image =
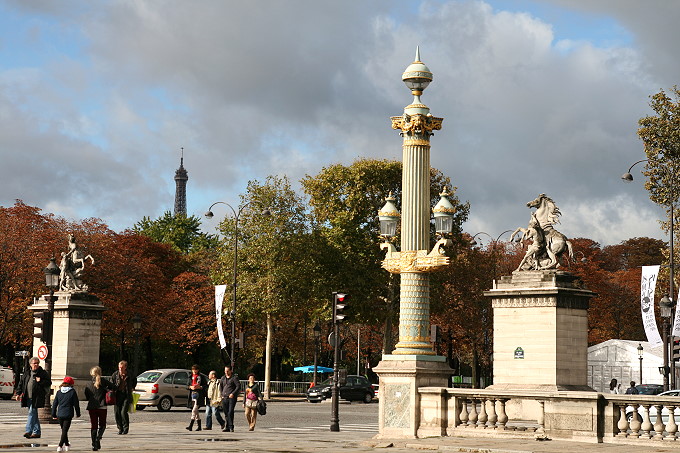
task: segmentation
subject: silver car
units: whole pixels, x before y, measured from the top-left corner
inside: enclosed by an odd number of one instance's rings
[[[185,369],[156,369],[143,372],[137,378],[137,385],[134,392],[140,395],[137,405],[137,409],[143,409],[147,406],[156,406],[159,411],[168,411],[174,406],[181,406],[186,407],[188,402],[188,387],[190,380],[191,370]]]

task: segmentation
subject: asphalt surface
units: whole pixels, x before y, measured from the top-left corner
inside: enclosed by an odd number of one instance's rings
[[[177,408],[163,414],[152,408],[131,415],[131,426],[129,435],[117,435],[112,409],[108,415],[109,426],[102,441],[102,451],[121,452],[135,451],[156,452],[203,452],[210,451],[233,452],[290,452],[383,451],[387,452],[438,451],[498,453],[543,453],[590,452],[613,453],[680,452],[680,442],[659,442],[643,441],[633,445],[583,443],[558,440],[537,441],[532,439],[466,438],[440,437],[420,439],[374,439],[378,432],[378,404],[344,403],[340,405],[340,432],[330,432],[330,406],[328,402],[313,404],[298,400],[278,400],[269,401],[267,415],[259,417],[255,432],[247,431],[243,409],[237,406],[234,433],[224,433],[219,430],[191,432],[185,430],[190,414],[187,409]],[[0,451],[34,452],[39,451],[56,451],[60,430],[58,424],[42,425],[42,438],[29,441],[22,436],[26,419],[26,410],[20,408],[16,402],[0,401]],[[91,451],[88,414],[84,410],[83,417],[75,419],[69,434],[73,451]]]

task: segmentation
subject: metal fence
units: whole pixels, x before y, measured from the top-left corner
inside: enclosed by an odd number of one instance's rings
[[[276,381],[270,381],[270,389],[272,395],[305,396],[307,388],[310,386],[309,382]],[[247,386],[248,382],[247,380],[242,380],[240,381],[242,389]],[[260,385],[260,389],[264,392],[264,381],[258,381]]]

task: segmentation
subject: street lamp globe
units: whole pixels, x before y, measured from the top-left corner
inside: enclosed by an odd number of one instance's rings
[[[435,227],[436,233],[443,236],[452,233],[453,229],[453,220],[456,210],[447,197],[451,195],[446,186],[440,194],[441,198],[437,204],[433,209],[433,213],[435,221]]]
[[[396,236],[397,225],[400,217],[400,214],[394,202],[396,201],[391,192],[389,194],[385,199],[387,203],[378,211],[378,215],[380,223],[380,235],[387,239]]]
[[[637,348],[638,354],[641,359],[643,356],[644,349],[641,344],[640,342],[639,345]]]
[[[313,328],[313,332],[315,341],[318,341],[319,337],[320,339],[321,332],[321,328],[317,320]]]
[[[672,315],[673,302],[672,301],[668,296],[666,293],[660,301],[659,306],[660,304],[660,311],[661,317],[667,319],[671,317]]]
[[[411,90],[413,95],[417,96],[421,95],[423,91],[433,79],[433,75],[429,68],[420,60],[419,48],[417,47],[416,52],[415,61],[407,67],[402,76],[402,79],[406,86]]]
[[[135,331],[139,331],[141,328],[142,322],[143,320],[141,316],[137,313],[133,316],[132,321],[133,327]]]
[[[46,286],[51,289],[57,289],[59,285],[59,281],[60,269],[56,264],[54,256],[50,261],[48,265],[44,270],[45,277],[46,281]]]

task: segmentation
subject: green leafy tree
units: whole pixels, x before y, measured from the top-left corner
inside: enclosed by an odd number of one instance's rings
[[[379,223],[376,212],[384,205],[388,193],[393,193],[399,206],[401,198],[402,162],[389,160],[360,159],[348,166],[338,164],[323,168],[320,173],[314,176],[307,175],[302,181],[303,190],[309,195],[313,218],[322,234],[332,247],[332,266],[325,270],[333,289],[350,292],[357,322],[372,324],[385,322],[385,339],[384,350],[392,351],[391,325],[396,313],[396,301],[394,295],[398,293],[398,280],[381,268],[384,252],[379,249]],[[450,179],[435,169],[431,169],[431,207],[436,204],[443,186],[450,186]],[[460,234],[460,226],[467,218],[470,205],[461,203],[456,196],[454,187],[454,195],[449,199],[457,209],[454,220],[454,232]]]
[[[135,232],[149,237],[154,241],[171,245],[175,249],[185,254],[215,248],[218,242],[215,236],[204,233],[200,231],[201,223],[199,218],[195,216],[188,217],[182,214],[175,215],[167,210],[163,215],[158,218],[153,220],[148,217],[145,217],[134,225],[133,230]]]

